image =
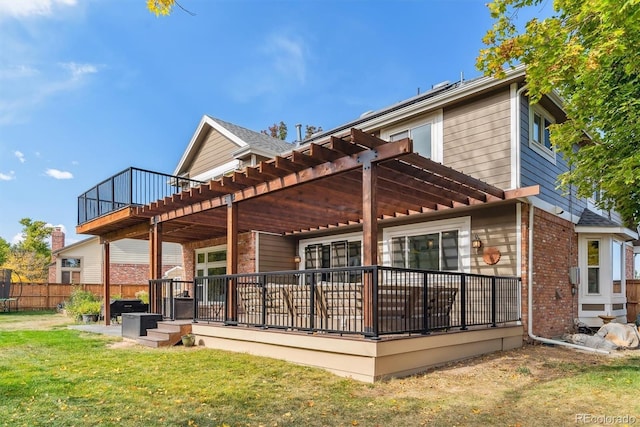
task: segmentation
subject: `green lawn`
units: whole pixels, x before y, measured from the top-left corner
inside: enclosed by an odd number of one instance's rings
[[[136,426],[155,425],[178,426],[345,426],[484,425],[575,425],[577,413],[598,416],[636,416],[639,425],[640,352],[627,351],[615,358],[545,346],[532,346],[454,364],[423,374],[403,379],[395,379],[370,385],[336,377],[324,371],[298,366],[275,360],[196,347],[186,348],[149,349],[136,345],[127,345],[118,339],[66,329],[67,320],[55,313],[0,313],[0,425],[17,426]]]

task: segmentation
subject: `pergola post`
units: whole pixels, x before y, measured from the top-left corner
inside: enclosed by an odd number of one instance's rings
[[[103,249],[103,295],[104,315],[105,325],[108,326],[110,325],[110,262],[110,245],[109,241],[102,241]]]
[[[156,280],[161,278],[162,274],[162,223],[159,222],[153,217],[149,233],[149,276],[151,280]],[[151,312],[158,313],[160,312],[160,307],[158,307],[158,299],[161,294],[155,288],[153,293],[157,296],[151,300],[151,293],[150,296]]]
[[[226,200],[227,204],[227,247],[226,270],[226,274],[236,274],[238,271],[238,204],[234,202],[233,195],[228,195]],[[237,320],[237,302],[236,293],[237,281],[232,279],[227,282],[227,305],[226,316],[228,320]]]
[[[376,190],[377,184],[378,169],[377,164],[370,161],[366,161],[363,166],[362,176],[363,194],[362,198],[363,224],[363,266],[373,266],[377,265],[377,196]],[[373,274],[377,274],[377,270],[372,270],[369,274],[365,274],[363,278],[363,314],[364,328],[365,332],[373,332],[375,335],[374,325],[373,298],[375,297],[373,287],[374,279]]]

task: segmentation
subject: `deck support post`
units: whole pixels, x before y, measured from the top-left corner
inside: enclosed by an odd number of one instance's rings
[[[362,206],[363,216],[363,266],[377,266],[377,242],[378,238],[377,217],[377,185],[378,169],[377,164],[370,161],[363,162],[362,174],[363,192]],[[374,318],[375,314],[373,309],[374,289],[374,279],[373,274],[377,274],[377,270],[372,270],[371,274],[365,274],[363,278],[363,314],[364,328],[365,332],[377,336],[378,331],[374,324]]]
[[[228,195],[226,199],[227,209],[227,245],[226,274],[231,275],[238,273],[238,204],[234,203],[234,199],[233,195]],[[236,290],[237,284],[235,279],[230,279],[227,284],[227,301],[226,320],[237,321],[237,303]]]
[[[103,290],[104,312],[104,317],[105,325],[108,326],[110,325],[110,320],[111,316],[110,309],[110,241],[102,241],[103,251],[103,282],[104,286]]]
[[[151,225],[149,231],[149,278],[152,280],[157,280],[161,278],[162,274],[162,223],[157,220],[157,216],[151,219]],[[150,305],[151,303],[150,311],[154,313],[161,313],[161,301],[160,304],[157,298],[151,298],[151,292],[150,295]],[[162,295],[161,291],[158,295]],[[154,284],[153,286],[158,286]]]

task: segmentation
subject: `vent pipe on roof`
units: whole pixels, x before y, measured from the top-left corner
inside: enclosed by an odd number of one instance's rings
[[[302,125],[300,124],[296,124],[297,135],[297,139],[298,145],[301,141],[302,143],[302,135],[301,131]]]

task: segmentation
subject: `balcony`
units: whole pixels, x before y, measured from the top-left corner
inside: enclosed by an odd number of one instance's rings
[[[130,167],[99,183],[78,197],[78,226],[126,207],[144,206],[156,201],[169,197],[182,191],[202,184],[202,182],[181,177]]]

